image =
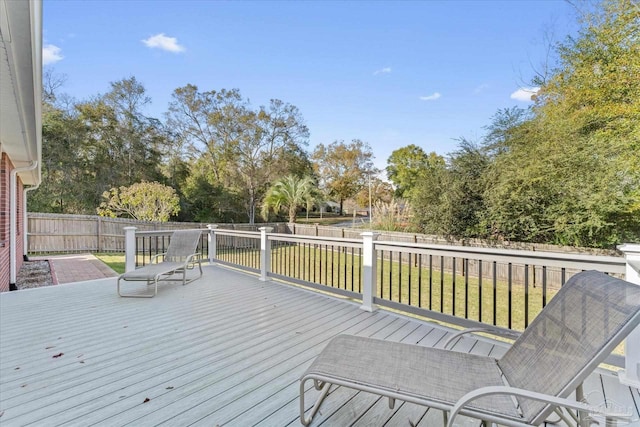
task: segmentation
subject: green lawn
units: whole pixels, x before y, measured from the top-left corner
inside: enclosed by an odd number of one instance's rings
[[[438,271],[432,269],[431,276],[425,259],[420,269],[414,259],[411,267],[405,262],[400,270],[398,261],[378,260],[377,296],[390,300],[478,321],[488,324],[494,324],[493,312],[494,300],[494,285],[491,279],[484,278],[480,287],[478,278],[466,278],[460,274],[455,275],[455,300],[454,297],[454,275],[446,272],[442,274]],[[356,250],[352,256],[350,249],[340,252],[311,247],[284,246],[272,251],[272,271],[305,280],[349,290],[360,292],[360,258]],[[512,288],[511,303],[511,329],[520,331],[524,330],[525,304],[525,286],[513,284]],[[495,287],[496,313],[495,325],[507,328],[509,308],[508,283],[497,280]],[[529,323],[542,309],[543,290],[540,286],[534,287],[530,285],[528,289],[528,313]],[[124,273],[124,254],[103,253],[94,255],[118,273]],[[230,257],[230,261],[249,265],[259,258],[259,251],[255,249],[248,249],[244,251],[228,251],[227,255],[235,254],[235,258]],[[552,289],[547,289],[547,302],[557,292]],[[623,343],[613,353],[623,354]],[[225,251],[217,251],[221,259],[225,259]],[[480,319],[480,308],[482,308],[482,318]],[[455,314],[453,309],[455,301]],[[260,266],[250,265],[255,268]]]
[[[378,295],[386,299],[433,310],[439,312],[486,323],[518,330],[525,330],[525,313],[530,322],[543,309],[543,291],[541,287],[525,286],[521,284],[511,284],[511,304],[509,300],[509,284],[498,279],[494,285],[492,278],[484,277],[481,282],[477,277],[466,277],[458,272],[454,274],[433,269],[431,271],[423,264],[421,269],[414,264],[410,267],[405,261],[400,269],[399,261],[390,262],[386,260],[378,265]],[[555,294],[555,290],[547,289],[546,295],[547,302]],[[512,317],[509,325],[509,313]]]
[[[114,253],[96,253],[95,256],[110,267],[112,269],[119,274],[125,273],[125,258],[124,254]]]
[[[432,270],[428,268],[426,256],[421,266],[413,256],[411,267],[405,259],[401,267],[396,254],[393,261],[389,260],[388,256],[383,262],[378,258],[377,275],[377,296],[389,300],[499,326],[520,330],[525,329],[525,314],[529,323],[543,308],[543,290],[541,286],[512,284],[510,292],[508,282],[498,280],[494,285],[492,278],[484,277],[481,282],[477,277],[466,277],[458,271],[455,275],[451,272],[439,272],[439,264],[434,261]],[[349,248],[341,250],[337,247],[301,246],[292,245],[274,249],[272,253],[272,271],[281,274],[338,288],[360,292],[360,258],[356,250],[354,255]],[[546,291],[546,301],[549,301],[557,291],[549,287]]]
[[[95,253],[94,256],[99,259],[106,264],[117,273],[121,274],[125,272],[125,255],[118,253]],[[150,262],[150,256],[147,254],[140,254],[137,261],[139,265]]]
[[[328,226],[341,223],[347,222],[353,220],[353,216],[347,215],[342,216],[332,213],[324,213],[322,218],[319,217],[318,213],[310,214],[308,220],[304,214],[300,215],[296,218],[296,223],[305,224],[313,224],[317,223],[322,226]],[[366,217],[359,216],[355,218],[357,222],[361,222],[361,219]]]
[[[525,298],[527,303],[529,323],[542,310],[543,292],[542,287],[529,285],[527,289],[522,284],[513,284],[511,288],[511,310],[509,310],[509,287],[507,282],[498,281],[494,284],[491,278],[483,278],[481,287],[477,277],[466,277],[458,272],[454,275],[450,272],[441,273],[437,262],[433,262],[433,267],[430,271],[425,256],[420,267],[414,256],[411,267],[405,260],[401,266],[394,253],[394,261],[378,259],[377,288],[376,296],[389,300],[503,327],[509,327],[509,312],[511,312],[511,329],[525,330]],[[272,272],[322,284],[326,286],[361,292],[361,263],[359,252],[348,248],[341,250],[336,246],[290,245],[272,249]],[[257,249],[249,248],[244,250],[218,251],[219,258],[257,268],[260,253]],[[95,255],[118,273],[124,273],[124,254],[102,254]],[[547,289],[546,296],[547,302],[555,294],[555,290]]]

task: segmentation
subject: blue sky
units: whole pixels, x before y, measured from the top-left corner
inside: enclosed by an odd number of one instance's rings
[[[358,138],[371,144],[377,166],[383,168],[392,151],[412,143],[443,155],[456,150],[456,137],[479,140],[497,109],[531,104],[517,95],[519,90],[527,89],[535,68],[541,68],[547,49],[546,35],[552,34],[557,42],[576,29],[573,7],[564,1],[471,1],[351,2],[329,1],[280,2],[164,1],[78,1],[44,0],[44,24],[45,66],[68,77],[62,91],[80,100],[108,91],[110,82],[133,76],[143,83],[153,101],[146,114],[162,119],[174,89],[192,83],[204,91],[236,88],[257,107],[276,97],[299,108],[310,130],[309,152],[317,144]]]

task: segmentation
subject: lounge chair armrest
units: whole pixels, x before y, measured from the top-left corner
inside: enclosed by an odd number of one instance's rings
[[[195,253],[188,256],[185,261],[185,264],[189,264],[195,262],[193,261],[197,261],[201,260],[202,256],[202,254],[200,253]]]
[[[479,398],[492,395],[507,395],[520,397],[544,402],[556,407],[562,407],[599,415],[609,418],[623,419],[627,419],[631,417],[632,413],[621,413],[610,411],[604,408],[576,401],[522,389],[505,386],[487,386],[468,393],[458,400],[451,410],[448,422],[446,427],[453,427],[455,417],[472,401]]]
[[[477,327],[475,328],[469,328],[455,333],[447,339],[444,345],[444,349],[449,349],[449,346],[458,338],[464,335],[472,333],[483,332],[498,336],[505,338],[513,339],[517,339],[521,334],[521,333],[514,331],[499,328],[485,327]]]
[[[161,256],[163,260],[165,258],[163,257],[167,254],[165,253],[161,253],[153,256],[150,262],[150,264],[159,263],[158,259],[159,259]]]

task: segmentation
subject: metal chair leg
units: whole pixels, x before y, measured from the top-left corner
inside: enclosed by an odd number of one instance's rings
[[[302,380],[300,383],[300,420],[302,424],[306,426],[310,424],[313,418],[318,411],[323,401],[327,395],[329,391],[331,384],[329,383],[325,383],[318,398],[317,398],[316,402],[312,408],[310,413],[308,417],[305,417],[304,389],[306,380]]]

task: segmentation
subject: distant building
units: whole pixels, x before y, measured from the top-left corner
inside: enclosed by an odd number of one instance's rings
[[[42,114],[42,2],[38,0],[0,0],[0,293],[14,288],[18,271],[22,264],[26,249],[26,203],[27,191],[37,187],[41,182]]]
[[[320,207],[319,207],[322,213],[339,213],[340,209],[340,204],[332,201],[323,201],[325,202],[321,202]]]

